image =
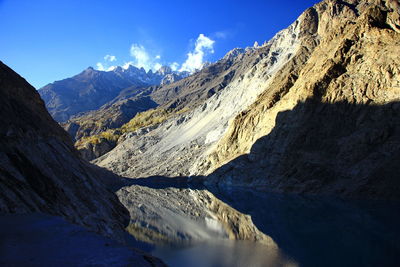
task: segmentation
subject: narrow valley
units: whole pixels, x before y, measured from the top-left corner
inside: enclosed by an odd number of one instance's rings
[[[220,58],[210,62],[205,60],[217,50],[215,43],[235,37],[227,33],[199,34],[183,63],[164,61],[160,49],[153,55],[140,44],[132,44],[129,52],[134,61],[118,61],[115,55],[107,54],[102,61],[69,78],[59,80],[37,89],[0,60],[0,266],[150,266],[154,267],[313,266],[398,266],[400,261],[400,177],[398,169],[400,162],[400,7],[399,0],[323,0],[310,6],[287,27],[279,31],[269,40],[242,48],[234,48]]]

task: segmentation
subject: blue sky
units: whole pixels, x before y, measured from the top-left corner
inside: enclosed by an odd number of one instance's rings
[[[291,24],[304,10],[317,2],[316,0],[260,1],[255,0],[235,1],[204,0],[200,1],[183,1],[89,0],[0,0],[0,60],[15,70],[37,88],[41,87],[51,82],[75,75],[89,66],[106,69],[112,66],[130,64],[156,69],[160,65],[172,65],[178,69],[191,69],[202,61],[216,61],[232,48],[251,46],[256,40],[261,44],[272,37],[275,33]]]

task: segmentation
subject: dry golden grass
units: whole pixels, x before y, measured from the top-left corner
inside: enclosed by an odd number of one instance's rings
[[[185,108],[178,111],[173,110],[159,109],[153,109],[139,113],[132,119],[121,127],[121,131],[124,133],[129,132],[133,132],[139,129],[144,127],[148,127],[159,124],[167,120],[176,115],[181,114],[188,111],[190,109]]]
[[[100,143],[104,140],[110,141],[117,142],[121,134],[131,132],[137,131],[141,128],[148,127],[159,124],[179,114],[187,112],[190,109],[186,108],[177,111],[173,110],[169,110],[158,108],[152,109],[139,113],[127,123],[120,128],[116,129],[109,129],[105,131],[95,135],[84,137],[80,139],[75,143],[75,147],[82,148],[89,144],[95,145]],[[96,122],[91,121],[90,123],[95,124]]]
[[[117,142],[117,141],[120,136],[120,132],[116,129],[109,129],[109,130],[102,132],[99,134],[81,138],[75,144],[76,148],[84,147],[85,145],[91,143],[89,144],[95,145],[101,143],[103,139],[104,140],[115,142]]]

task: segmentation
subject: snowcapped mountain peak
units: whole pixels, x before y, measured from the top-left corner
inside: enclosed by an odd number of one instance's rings
[[[163,66],[155,72],[158,73],[160,75],[164,75],[165,77],[165,75],[173,73],[172,69],[168,66],[164,66],[166,65]]]

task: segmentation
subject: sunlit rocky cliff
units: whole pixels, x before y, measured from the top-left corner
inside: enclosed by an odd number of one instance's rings
[[[400,89],[399,78],[399,57],[400,53],[399,14],[393,1],[324,1],[305,11],[294,23],[261,46],[235,50],[216,63],[189,77],[155,91],[159,95],[175,88],[175,94],[165,106],[171,108],[186,106],[191,108],[161,123],[123,135],[115,149],[94,162],[127,177],[142,177],[154,175],[175,176],[185,175],[200,176],[208,183],[263,187],[271,190],[385,197],[395,197],[399,182],[396,176],[396,163],[399,159],[399,120],[397,116]],[[225,80],[216,91],[213,80]],[[206,92],[213,92],[193,102],[194,95],[201,96]],[[193,84],[202,85],[191,90]]]

